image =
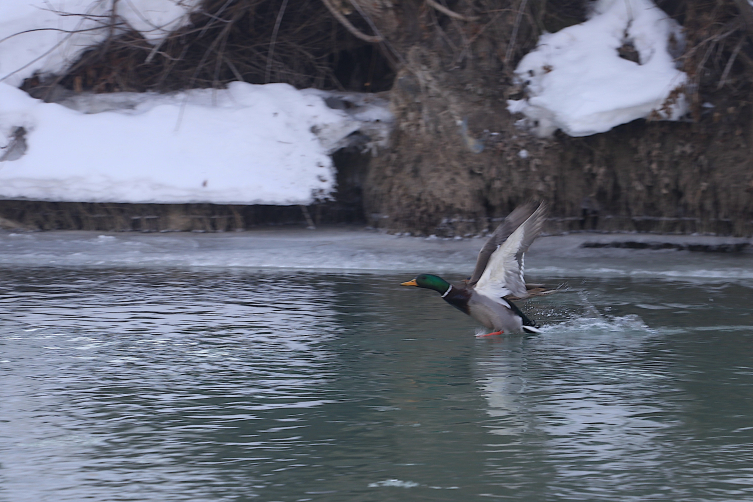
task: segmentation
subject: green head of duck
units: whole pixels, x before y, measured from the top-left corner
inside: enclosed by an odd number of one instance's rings
[[[441,294],[446,293],[450,287],[449,283],[443,279],[437,276],[428,274],[421,274],[409,281],[402,283],[403,286],[414,286],[427,289],[431,289]]]

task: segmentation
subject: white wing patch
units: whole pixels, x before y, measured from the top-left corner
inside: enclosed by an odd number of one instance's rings
[[[491,256],[486,268],[475,287],[476,292],[495,300],[510,294],[521,297],[526,295],[526,289],[523,275],[524,271],[523,255],[520,251],[521,245],[524,240],[526,224],[524,223],[517,228],[509,237]]]

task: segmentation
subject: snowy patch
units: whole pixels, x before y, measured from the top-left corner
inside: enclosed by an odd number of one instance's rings
[[[112,20],[112,6],[115,5],[116,25],[115,34],[133,29],[141,33],[148,42],[157,43],[173,30],[188,22],[188,14],[198,4],[198,0],[131,0],[116,2],[96,0],[2,0],[0,4],[0,81],[18,87],[24,80],[35,73],[48,74],[61,72],[77,59],[83,51],[104,41],[110,34],[110,24]]]
[[[585,136],[607,131],[615,126],[641,118],[660,120],[676,120],[686,113],[687,105],[682,90],[687,75],[677,69],[673,58],[682,52],[683,39],[680,26],[650,0],[597,0],[589,21],[563,29],[556,33],[542,35],[536,48],[522,59],[515,73],[520,83],[525,85],[526,99],[507,101],[510,113],[523,113],[526,118],[521,124],[530,128],[539,136],[549,136],[558,128],[571,136]]]
[[[329,154],[346,144],[356,131],[370,128],[378,144],[386,140],[391,121],[386,102],[373,101],[351,104],[348,111],[329,108],[321,91],[299,91],[286,84],[253,85],[237,82],[225,90],[194,90],[170,95],[128,93],[109,95],[78,95],[63,104],[44,103],[11,86],[0,83],[0,148],[0,191],[0,198],[90,202],[170,203],[201,202],[229,204],[306,204],[331,193],[335,186],[335,174]],[[368,136],[360,147],[372,147]],[[346,95],[337,99],[357,99]]]
[[[115,2],[96,0],[0,0],[0,198],[85,202],[261,204],[307,204],[330,195],[335,187],[335,174],[330,154],[346,146],[374,152],[387,144],[393,120],[387,101],[374,95],[307,90],[299,91],[283,83],[261,86],[235,82],[225,90],[196,90],[166,95],[150,93],[76,94],[63,90],[58,95],[59,104],[39,102],[16,88],[29,76],[61,73],[88,48],[95,46],[108,37],[114,13],[116,21],[115,34],[133,28],[157,47],[168,33],[188,22],[188,15],[200,0],[131,0]]]
[[[149,42],[156,43],[162,40],[172,32],[189,22],[189,14],[199,5],[200,0],[127,0],[114,3],[117,15],[131,28],[139,32]]]
[[[385,98],[373,94],[349,92],[323,91],[316,89],[307,89],[300,91],[305,95],[321,97],[330,108],[340,110],[340,114],[350,119],[324,124],[315,131],[323,145],[330,153],[345,147],[361,147],[363,151],[370,150],[375,156],[379,148],[387,147],[395,116],[389,111],[389,101]],[[355,132],[359,132],[360,138],[352,137]]]

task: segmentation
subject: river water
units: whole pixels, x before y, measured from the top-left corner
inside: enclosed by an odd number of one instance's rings
[[[0,234],[0,501],[328,501],[497,500],[536,501],[753,500],[753,254],[580,248],[588,236],[545,237],[535,243],[527,260],[529,279],[563,287],[558,293],[520,305],[543,326],[541,334],[475,338],[480,327],[431,292],[397,285],[420,272],[439,272],[456,281],[470,272],[482,240],[423,239],[341,230],[333,231],[263,231],[232,234],[130,234],[62,233]]]

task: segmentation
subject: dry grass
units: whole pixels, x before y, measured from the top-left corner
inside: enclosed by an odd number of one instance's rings
[[[205,0],[200,8],[193,14],[189,25],[173,33],[155,47],[134,31],[112,30],[119,35],[110,38],[100,46],[87,51],[64,75],[44,85],[59,84],[77,91],[111,92],[118,91],[156,91],[161,92],[190,88],[219,88],[231,81],[245,81],[251,83],[285,82],[300,88],[313,87],[326,89],[383,90],[392,71],[379,46],[360,40],[344,29],[320,0]],[[29,82],[28,86],[41,85],[37,82]]]
[[[742,6],[734,0],[705,0],[680,2],[679,19],[685,28],[686,46],[678,61],[689,76],[685,91],[690,101],[693,118],[697,121],[702,119],[703,103],[710,100],[715,101],[746,100],[753,77],[753,60],[751,56],[750,38],[753,27],[746,24],[745,15],[746,11],[740,8],[751,9],[746,1]]]

